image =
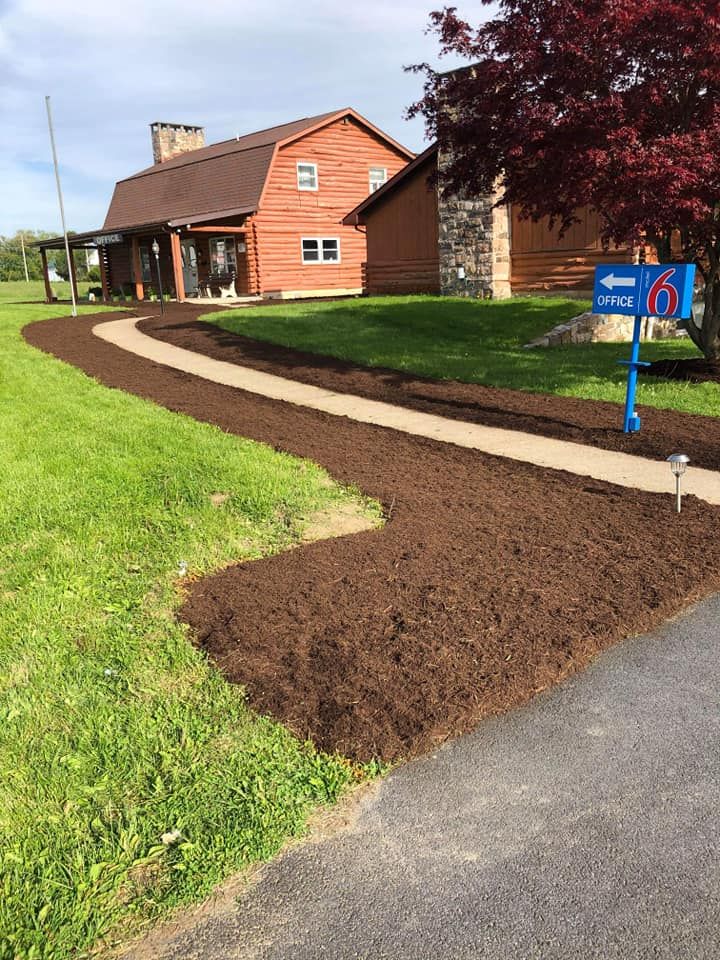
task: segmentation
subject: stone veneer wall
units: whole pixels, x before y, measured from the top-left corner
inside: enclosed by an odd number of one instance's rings
[[[499,299],[511,297],[511,244],[510,221],[510,208],[508,204],[493,207],[493,297]],[[498,194],[492,202],[497,202]]]
[[[566,344],[577,344],[595,342],[613,342],[628,341],[632,339],[634,318],[620,315],[597,315],[587,312],[558,325],[540,337],[524,345],[525,348],[550,347]],[[645,318],[642,329],[642,340],[662,339],[687,336],[686,331],[678,326],[677,321],[658,318]]]
[[[478,298],[502,298],[510,296],[510,243],[508,211],[505,205],[495,206],[499,194],[471,199],[463,196],[443,197],[441,188],[439,194],[439,240],[440,290],[443,295]],[[442,180],[443,161],[441,152],[438,159],[438,169]],[[458,276],[459,271],[464,271],[464,277]]]

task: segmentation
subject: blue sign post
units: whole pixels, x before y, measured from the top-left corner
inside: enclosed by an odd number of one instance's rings
[[[635,411],[635,399],[638,369],[650,365],[639,360],[642,316],[649,316],[680,319],[690,318],[696,269],[694,264],[616,264],[597,266],[595,270],[592,313],[601,314],[617,314],[635,317],[630,361],[618,361],[628,366],[628,376],[623,430],[628,433],[640,430],[640,419]]]

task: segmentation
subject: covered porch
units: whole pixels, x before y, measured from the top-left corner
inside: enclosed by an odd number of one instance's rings
[[[112,231],[103,230],[73,235],[68,238],[71,251],[98,249],[100,284],[96,295],[104,302],[123,300],[146,301],[160,298],[224,303],[249,301],[259,299],[257,252],[252,225],[243,211],[228,211],[220,215],[178,219],[164,223],[135,225]],[[49,252],[64,249],[64,237],[57,237],[36,243],[40,250],[47,303],[54,300],[49,273]],[[74,259],[70,256],[70,280],[77,299],[77,280]]]

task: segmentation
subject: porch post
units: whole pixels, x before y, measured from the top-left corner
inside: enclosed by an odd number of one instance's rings
[[[103,302],[107,303],[110,297],[108,273],[109,267],[108,259],[106,257],[106,250],[104,246],[98,246],[98,252],[100,275],[102,287],[102,292]]]
[[[170,235],[170,239],[173,270],[176,292],[176,297],[179,302],[185,301],[185,294],[180,237],[174,230]]]
[[[52,302],[53,298],[52,288],[50,284],[46,251],[45,248],[40,248],[44,282],[46,298],[46,302],[48,303]]]
[[[246,260],[248,279],[248,293],[251,295],[259,295],[261,292],[259,263],[256,230],[254,221],[251,221],[246,236]]]
[[[144,300],[144,286],[142,280],[142,269],[139,250],[139,244],[137,235],[131,238],[131,257],[135,284],[136,298],[139,301]]]
[[[76,268],[74,254],[74,250],[70,247],[69,268],[69,272],[71,287],[74,297],[76,303],[78,299],[78,292]]]

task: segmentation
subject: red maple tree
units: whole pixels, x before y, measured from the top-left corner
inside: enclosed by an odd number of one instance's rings
[[[498,16],[474,28],[451,7],[431,14],[431,27],[438,35],[443,55],[454,55],[470,61],[470,66],[441,75],[423,63],[410,69],[425,73],[424,97],[409,109],[409,115],[424,115],[428,133],[439,141],[448,160],[442,175],[448,192],[488,193],[499,183],[504,191],[501,201],[520,205],[523,215],[538,219],[547,216],[564,230],[574,221],[574,212],[585,205],[596,208],[604,220],[603,242],[622,244],[654,243],[661,260],[671,260],[671,238],[685,260],[696,263],[705,282],[704,312],[687,326],[689,334],[708,359],[720,359],[720,2],[691,0],[500,0]]]

